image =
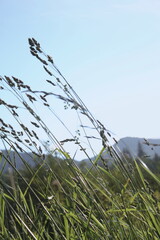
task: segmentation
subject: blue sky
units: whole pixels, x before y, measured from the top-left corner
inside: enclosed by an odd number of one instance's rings
[[[160,6],[159,0],[111,0],[83,0],[79,1],[69,0],[48,0],[44,1],[40,0],[16,0],[12,1],[6,0],[1,0],[0,5],[1,12],[0,25],[1,36],[0,39],[0,50],[1,54],[0,63],[1,75],[16,76],[24,80],[24,82],[33,86],[43,86],[42,79],[45,75],[40,67],[40,64],[29,54],[27,39],[29,37],[33,37],[39,41],[44,49],[52,56],[57,65],[97,119],[104,123],[110,130],[116,134],[117,138],[128,136],[151,138],[160,138],[159,128],[160,118],[159,104],[160,96]]]

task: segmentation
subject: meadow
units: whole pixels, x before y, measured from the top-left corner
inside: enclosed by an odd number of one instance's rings
[[[31,54],[39,61],[49,78],[45,82],[49,87],[50,91],[45,89],[34,89],[16,77],[0,76],[0,91],[2,92],[0,100],[1,116],[0,135],[3,148],[7,151],[8,155],[1,153],[0,159],[2,163],[0,171],[0,240],[28,240],[32,239],[39,240],[111,240],[160,240],[160,196],[159,192],[160,178],[159,174],[150,170],[140,157],[129,157],[122,152],[115,149],[112,143],[117,141],[113,135],[100,121],[95,118],[58,68],[50,55],[46,54],[39,44],[34,38],[28,39]],[[80,130],[69,128],[65,121],[65,117],[61,118],[54,112],[53,99],[59,102],[69,114],[74,113],[79,121]],[[57,121],[68,133],[68,137],[60,140],[42,116],[46,114]],[[78,153],[83,155],[87,162],[75,162]],[[33,166],[26,161],[21,153],[25,153],[34,162]],[[24,166],[19,169],[16,164],[16,158],[17,154]],[[97,141],[99,152],[95,153],[93,141]],[[109,154],[112,165],[104,157],[105,152]],[[3,112],[7,112],[9,117],[3,119]],[[41,132],[47,141],[42,141]],[[6,172],[5,167],[8,163],[10,167]],[[16,153],[15,157],[11,156],[11,152]],[[67,150],[72,149],[73,155]],[[25,120],[24,113],[28,116]]]

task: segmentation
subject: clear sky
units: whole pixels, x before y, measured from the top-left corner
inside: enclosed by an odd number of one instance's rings
[[[53,0],[13,0],[0,0],[0,10],[1,14],[0,21],[0,75],[17,76],[33,86],[42,85],[41,80],[43,74],[39,63],[29,54],[27,39],[29,37],[33,37],[39,41],[46,52],[53,56],[54,60],[72,86],[83,100],[95,117],[99,120],[120,138],[128,136],[151,138],[160,138],[159,126],[160,122],[160,112],[159,108],[160,94],[160,0],[83,0],[79,1],[71,0],[61,0],[57,1]]]

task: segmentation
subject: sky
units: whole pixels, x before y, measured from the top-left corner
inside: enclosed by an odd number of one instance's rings
[[[72,86],[96,118],[100,121],[119,138],[129,136],[133,137],[156,138],[160,138],[159,126],[160,120],[159,102],[160,98],[160,6],[159,0],[83,0],[79,1],[69,0],[44,0],[16,0],[12,1],[6,0],[0,0],[0,7],[1,14],[0,23],[0,51],[1,55],[0,62],[0,75],[15,76],[21,79],[26,83],[35,87],[39,86],[43,87],[42,79],[47,77],[41,68],[39,63],[33,58],[29,52],[27,39],[32,36],[39,41],[42,47],[48,54],[52,56],[56,64]],[[0,115],[5,115],[1,110]]]

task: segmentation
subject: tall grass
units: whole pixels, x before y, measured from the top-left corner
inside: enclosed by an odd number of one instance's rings
[[[43,51],[39,43],[33,37],[29,42],[31,54],[41,62],[44,70],[50,79],[45,80],[50,87],[50,91],[42,89],[35,90],[16,77],[0,76],[0,89],[4,98],[0,99],[2,118],[0,119],[1,125],[0,131],[1,141],[8,154],[1,153],[2,167],[0,173],[0,239],[39,239],[92,240],[107,239],[160,239],[160,204],[145,176],[149,176],[159,186],[160,179],[150,171],[141,159],[129,159],[121,153],[116,151],[110,142],[117,141],[103,124],[95,118],[54,63],[53,59]],[[76,131],[67,125],[65,121],[66,110],[62,118],[56,113],[52,103],[54,97],[60,100],[70,115],[73,110],[80,125]],[[59,140],[53,128],[52,131],[45,122],[47,115],[58,121],[68,134],[67,138]],[[91,163],[82,168],[74,161],[80,152]],[[110,168],[107,161],[103,156],[108,153],[115,167]],[[18,155],[24,165],[22,169],[18,169],[15,162]],[[26,153],[36,165],[30,165],[23,157],[22,153]],[[95,153],[93,141],[97,141],[99,148],[99,153]],[[6,174],[4,170],[8,163],[11,169]],[[3,111],[10,117],[3,118]],[[9,102],[8,94],[13,102]],[[16,154],[11,157],[11,152]]]

